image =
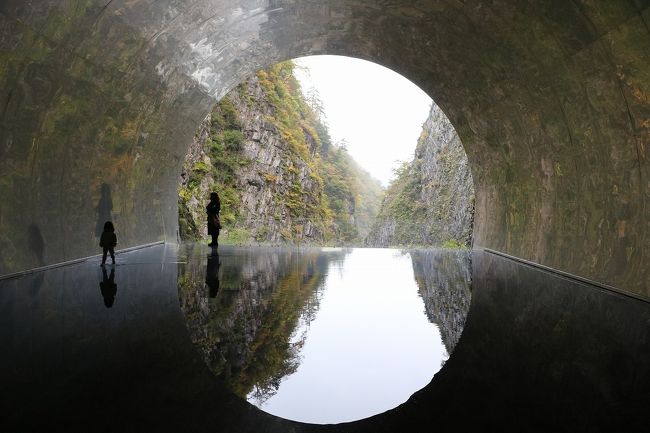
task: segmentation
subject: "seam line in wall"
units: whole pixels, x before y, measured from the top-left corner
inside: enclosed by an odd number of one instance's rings
[[[4,275],[0,275],[0,281],[15,278],[33,273],[39,272],[61,267],[80,263],[96,257],[101,257],[102,253],[94,255],[53,264],[26,270]],[[165,241],[157,241],[157,242],[135,246],[115,251],[115,255],[154,246],[165,244]]]

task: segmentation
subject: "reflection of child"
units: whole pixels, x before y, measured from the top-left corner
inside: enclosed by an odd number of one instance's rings
[[[101,236],[99,246],[103,248],[103,254],[101,266],[104,266],[106,261],[107,256],[107,252],[110,252],[111,259],[113,264],[115,264],[115,260],[114,249],[117,243],[117,238],[114,232],[114,227],[111,221],[106,221],[104,225],[104,230]]]
[[[110,278],[107,274],[106,268],[103,268],[103,279],[100,283],[100,288],[104,301],[106,308],[112,308],[116,295],[117,290],[117,286],[114,281],[115,275],[115,269],[111,267]]]

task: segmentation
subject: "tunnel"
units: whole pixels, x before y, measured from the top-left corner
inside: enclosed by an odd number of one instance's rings
[[[182,161],[195,130],[218,100],[248,76],[277,62],[302,56],[323,54],[344,55],[371,61],[396,71],[423,89],[445,113],[457,130],[470,162],[476,191],[476,207],[473,249],[491,251],[644,300],[650,300],[650,185],[648,157],[650,150],[650,0],[544,0],[540,1],[490,0],[194,0],[3,0],[0,7],[0,275],[5,278],[95,255],[102,224],[109,216],[120,229],[120,249],[178,240],[177,187]]]
[[[650,194],[646,150],[650,137],[648,2],[641,1],[591,2],[488,2],[240,1],[115,1],[102,2],[5,1],[0,7],[2,23],[2,87],[0,251],[0,274],[4,275],[81,258],[95,252],[97,223],[107,211],[121,228],[123,248],[177,238],[176,182],[185,150],[201,120],[219,98],[250,74],[276,62],[305,55],[338,54],[370,60],[395,70],[425,90],[446,113],[460,135],[471,164],[476,188],[475,248],[488,248],[585,278],[643,297],[650,295],[648,198]]]

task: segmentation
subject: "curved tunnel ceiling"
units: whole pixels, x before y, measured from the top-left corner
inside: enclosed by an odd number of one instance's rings
[[[371,60],[399,72],[425,90],[445,112],[459,132],[472,166],[476,192],[475,247],[487,247],[588,278],[645,297],[650,297],[650,238],[648,158],[650,139],[650,1],[448,1],[304,0],[299,1],[219,0],[109,0],[100,1],[7,0],[0,4],[0,198],[0,275],[95,254],[98,226],[107,216],[115,220],[122,247],[177,238],[176,192],[183,155],[200,121],[218,98],[254,71],[282,60],[310,54],[340,54]]]

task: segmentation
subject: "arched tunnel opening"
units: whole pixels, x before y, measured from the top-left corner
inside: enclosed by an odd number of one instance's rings
[[[182,240],[179,297],[191,337],[211,372],[236,394],[269,414],[305,423],[328,424],[355,421],[393,409],[428,384],[450,356],[461,334],[470,301],[470,258],[474,188],[466,156],[456,132],[441,110],[418,88],[390,70],[368,62],[337,56],[322,56],[282,62],[249,76],[221,99],[202,123],[184,160],[179,189],[179,227]],[[212,191],[219,193],[221,235],[210,239],[205,207],[213,206]],[[441,253],[428,249],[451,245],[460,250]]]
[[[480,1],[465,3],[437,0],[383,2],[334,0],[322,1],[95,1],[7,0],[0,5],[0,275],[2,279],[2,342],[11,354],[2,360],[3,401],[9,409],[8,428],[37,431],[43,418],[77,430],[112,403],[82,404],[89,393],[120,396],[119,413],[105,429],[125,431],[146,428],[205,430],[215,426],[223,431],[329,430],[364,431],[421,431],[423,426],[514,428],[522,430],[642,430],[648,421],[643,410],[648,394],[647,300],[650,295],[647,145],[650,141],[650,4],[643,0],[506,2]],[[188,142],[213,105],[247,76],[283,60],[314,54],[345,55],[373,61],[401,74],[429,93],[456,129],[470,161],[476,193],[472,263],[472,303],[464,333],[451,357],[429,385],[398,408],[357,423],[321,427],[281,421],[244,406],[211,381],[180,323],[177,301],[177,179]],[[132,308],[119,323],[89,306],[84,287],[98,285],[82,260],[97,253],[99,226],[108,215],[120,228],[120,249],[156,244],[150,252],[129,252],[142,266],[123,270]],[[108,347],[113,355],[110,366],[128,367],[140,388],[135,392],[111,376],[96,354]],[[72,420],[71,404],[89,408],[84,415]],[[98,275],[110,301],[110,275]],[[165,340],[177,349],[171,353],[161,348]],[[109,337],[127,329],[116,344]],[[158,406],[142,404],[145,395]]]
[[[200,125],[185,156],[179,182],[179,238],[184,241],[209,240],[205,214],[212,191],[220,196],[221,244],[256,245],[303,245],[360,247],[439,247],[444,245],[471,248],[475,193],[469,163],[457,133],[445,115],[421,89],[392,71],[369,62],[342,56],[316,56],[282,62],[247,77],[219,101]],[[311,79],[312,71],[318,79]]]

